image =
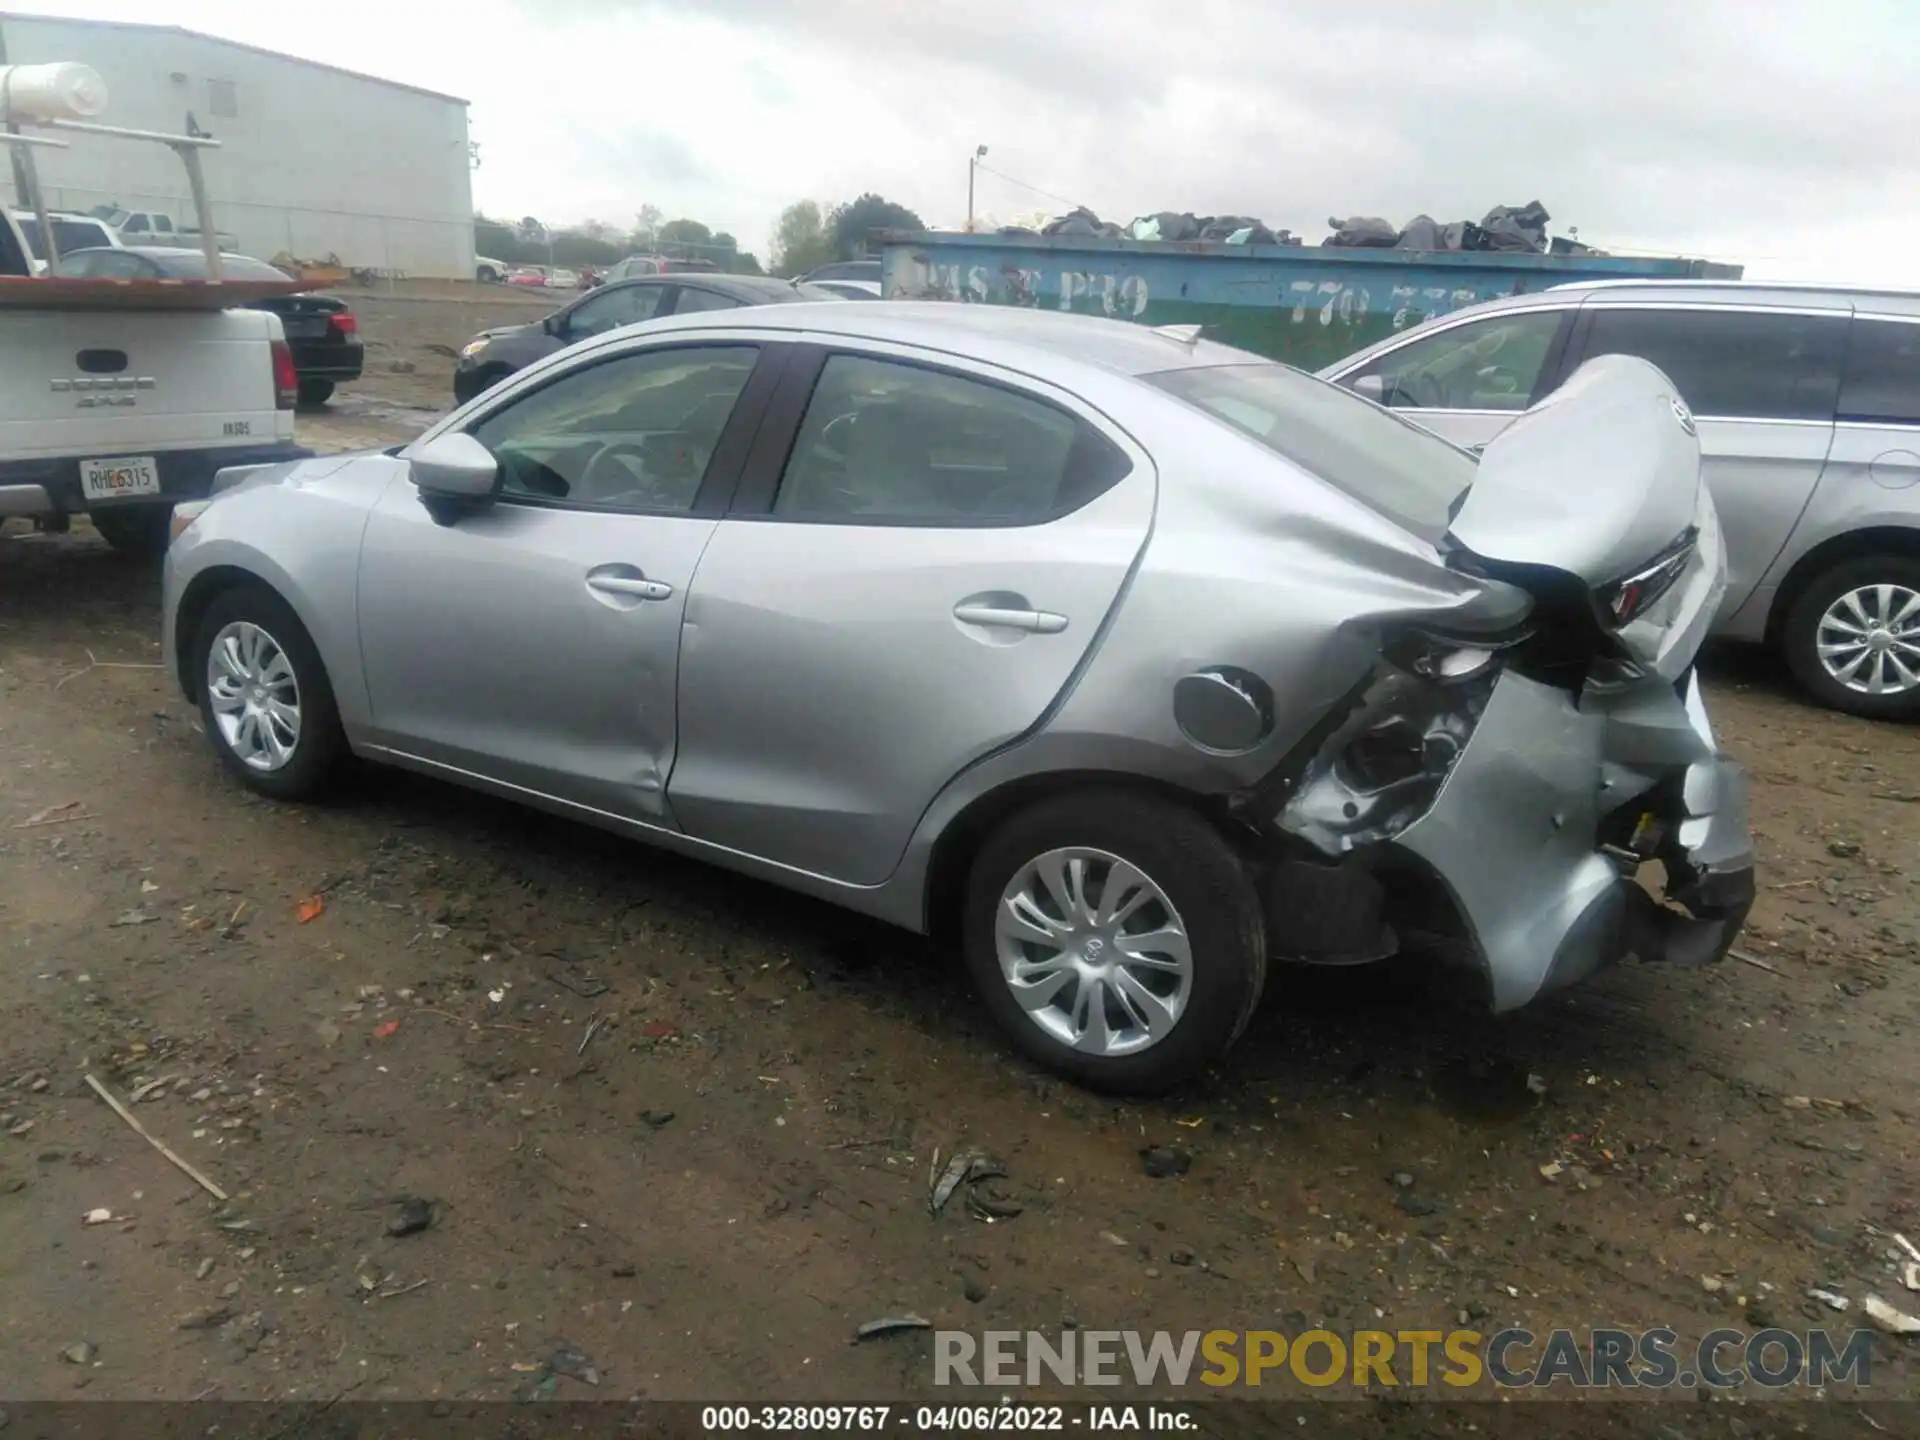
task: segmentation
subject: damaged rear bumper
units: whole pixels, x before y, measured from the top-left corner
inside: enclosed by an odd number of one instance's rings
[[[1626,957],[1696,966],[1721,960],[1743,926],[1755,892],[1744,773],[1717,751],[1694,675],[1679,688],[1652,677],[1610,689],[1591,687],[1581,697],[1511,672],[1501,675],[1472,734],[1428,811],[1387,844],[1417,859],[1447,891],[1483,966],[1494,1011],[1512,1010]]]

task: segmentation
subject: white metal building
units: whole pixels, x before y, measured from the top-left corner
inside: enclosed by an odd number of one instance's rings
[[[474,263],[467,101],[170,26],[52,18],[0,12],[0,62],[22,64],[74,61],[93,66],[107,82],[109,105],[99,122],[119,127],[213,136],[221,147],[203,152],[215,228],[236,238],[240,252],[269,260],[282,253],[403,275],[472,278]],[[35,152],[49,208],[84,211],[106,204],[164,213],[190,224],[194,213],[184,167],[164,146],[68,135],[69,149]],[[0,184],[12,189],[4,164]]]

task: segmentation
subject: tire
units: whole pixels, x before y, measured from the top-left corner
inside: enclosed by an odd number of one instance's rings
[[[330,379],[300,380],[298,387],[298,400],[301,405],[313,407],[324,405],[332,396],[335,390],[335,382]]]
[[[495,365],[469,374],[456,374],[454,388],[456,404],[464,404],[488,390],[514,372],[504,365]]]
[[[1875,627],[1859,625],[1861,615],[1871,620],[1881,608],[1879,587],[1891,587],[1887,609],[1896,620],[1907,601],[1920,596],[1920,559],[1895,554],[1848,559],[1819,574],[1803,589],[1790,607],[1779,638],[1785,661],[1800,684],[1822,705],[1865,718],[1893,720],[1920,720],[1920,608],[1891,633],[1906,645],[1893,644],[1890,651],[1917,679],[1908,685],[1887,660],[1877,664],[1882,680],[1902,687],[1877,694],[1854,688],[1829,671],[1820,654],[1823,628],[1828,642],[1843,642],[1852,636],[1835,625],[1836,619],[1870,634]],[[1853,676],[1858,683],[1867,684],[1875,662],[1871,654]],[[1862,609],[1858,616],[1846,608],[1845,599],[1857,595]]]
[[[1159,798],[1112,791],[1087,791],[1043,801],[1012,816],[989,835],[972,862],[964,903],[964,951],[969,970],[984,1001],[1019,1050],[1044,1067],[1090,1088],[1121,1093],[1158,1093],[1189,1079],[1223,1056],[1245,1029],[1263,990],[1267,961],[1263,915],[1251,877],[1223,835],[1203,818]],[[1091,851],[1131,866],[1161,895],[1134,910],[1117,933],[1110,922],[1083,942],[1099,952],[1079,951],[1089,959],[1116,952],[1118,938],[1167,929],[1176,920],[1189,946],[1185,978],[1161,968],[1131,970],[1134,980],[1170,991],[1183,1004],[1153,1012],[1173,1019],[1158,1038],[1133,1021],[1149,1012],[1135,985],[1131,1017],[1118,997],[1102,1001],[1103,1025],[1123,1043],[1110,1052],[1077,1047],[1057,1027],[1096,1033],[1080,993],[1091,988],[1083,978],[1066,979],[1044,1012],[1051,1030],[1023,1006],[1002,964],[1001,919],[1014,914],[1002,899],[1017,881],[1041,895],[1045,887],[1029,867],[1052,852]],[[1114,872],[1098,857],[1084,857],[1083,875],[1098,911]],[[1008,941],[1009,950],[1030,960],[1044,960],[1051,947]],[[1044,910],[1056,924],[1069,907],[1049,902]],[[1163,963],[1175,952],[1160,950]]]
[[[280,800],[311,799],[323,794],[337,775],[347,751],[328,675],[308,634],[284,599],[263,586],[249,584],[229,589],[216,596],[203,615],[193,642],[189,668],[207,734],[223,766],[255,792]],[[244,731],[240,750],[221,722],[234,718],[218,709],[208,672],[215,645],[238,641],[242,663],[248,659],[249,631],[262,633],[291,669],[292,683],[267,687],[285,704],[290,697],[299,719],[289,744],[285,726],[269,727],[287,750],[285,758],[269,766],[249,763],[247,756],[265,747],[246,745]],[[259,670],[271,677],[277,671],[267,651],[259,651]]]
[[[171,506],[166,504],[144,504],[93,511],[89,517],[97,533],[116,551],[139,558],[152,558],[164,553],[170,541]]]

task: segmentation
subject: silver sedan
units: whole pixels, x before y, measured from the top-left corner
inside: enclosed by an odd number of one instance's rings
[[[1356,964],[1413,948],[1495,1010],[1517,1008],[1622,957],[1705,964],[1731,945],[1754,894],[1742,774],[1718,752],[1691,665],[1726,575],[1691,418],[1658,369],[1625,356],[1594,360],[1476,456],[1329,384],[1185,333],[1019,310],[877,302],[695,314],[618,330],[529,367],[402,449],[223,474],[213,500],[179,508],[165,574],[165,650],[226,768],[264,795],[312,796],[350,756],[414,769],[614,829],[913,929],[955,934],[985,1001],[1017,1046],[1044,1065],[1096,1087],[1152,1091],[1188,1078],[1235,1042],[1275,964]]]

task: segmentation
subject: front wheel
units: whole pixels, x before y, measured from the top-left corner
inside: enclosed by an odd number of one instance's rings
[[[1249,873],[1221,834],[1199,815],[1152,796],[1089,791],[1041,802],[1004,822],[984,843],[972,864],[965,904],[965,953],[970,972],[986,1003],[1018,1048],[1045,1067],[1093,1088],[1128,1093],[1160,1092],[1190,1078],[1225,1054],[1246,1027],[1265,984],[1266,956],[1263,916]]]
[[[1796,598],[1780,634],[1785,659],[1799,682],[1822,704],[1866,718],[1905,720],[1920,718],[1920,559],[1887,554],[1843,561],[1816,577]]]
[[[246,585],[220,593],[208,607],[197,630],[192,657],[204,727],[222,764],[251,789],[279,800],[307,799],[322,793],[334,776],[346,747],[329,679],[310,637],[286,602],[265,587]]]

